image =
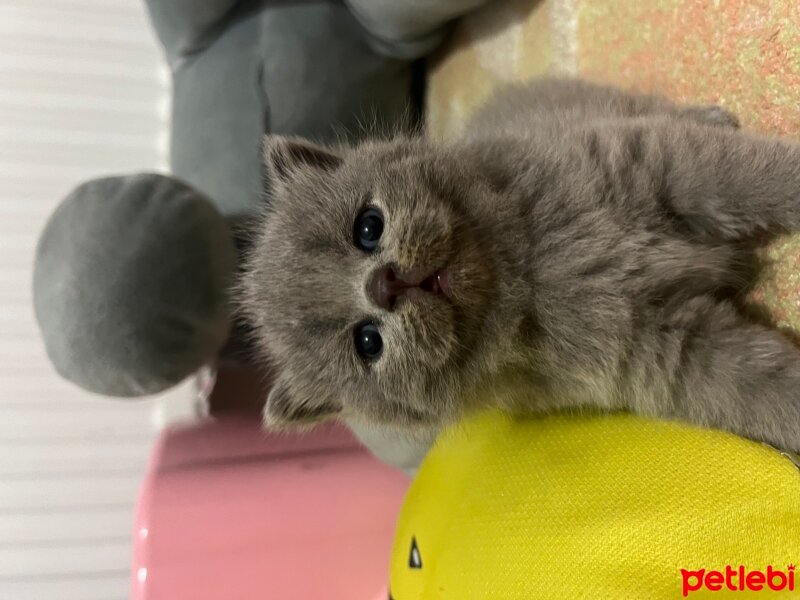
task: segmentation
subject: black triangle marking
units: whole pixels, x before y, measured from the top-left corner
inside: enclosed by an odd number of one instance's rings
[[[409,555],[409,560],[408,562],[409,568],[416,569],[422,569],[422,562],[421,555],[419,551],[415,537],[412,536],[411,545]]]

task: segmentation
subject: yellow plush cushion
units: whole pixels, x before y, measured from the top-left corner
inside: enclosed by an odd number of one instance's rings
[[[441,599],[660,598],[747,597],[800,597],[800,578],[788,565],[800,565],[800,471],[793,459],[769,447],[724,433],[626,415],[562,416],[522,419],[495,412],[478,415],[443,434],[424,462],[406,498],[398,523],[391,564],[390,587],[393,600]],[[783,591],[739,591],[740,564],[748,573],[770,567],[786,576],[773,575],[774,586],[786,582]],[[718,584],[714,569],[730,580]],[[756,590],[760,579],[756,573],[750,580]],[[684,575],[681,570],[705,572]],[[738,591],[727,590],[728,582]],[[726,575],[728,565],[735,573]]]

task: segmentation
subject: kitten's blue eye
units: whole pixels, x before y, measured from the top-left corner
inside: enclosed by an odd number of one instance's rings
[[[359,355],[362,359],[371,361],[379,358],[382,352],[383,343],[377,326],[371,321],[365,321],[360,323],[355,327],[354,334],[354,339],[356,350]]]
[[[383,215],[380,211],[374,208],[367,208],[360,213],[355,221],[353,238],[357,247],[366,252],[372,252],[377,246],[383,231],[384,225]]]

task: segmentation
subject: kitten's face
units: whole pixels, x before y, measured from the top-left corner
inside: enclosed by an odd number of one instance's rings
[[[478,183],[419,140],[366,145],[338,154],[303,141],[275,137],[267,139],[266,156],[274,187],[268,211],[251,254],[244,281],[245,310],[256,328],[259,341],[279,375],[265,408],[266,422],[273,426],[314,422],[336,414],[396,425],[437,424],[457,416],[468,363],[473,365],[484,314],[491,301],[492,268],[481,222],[469,210],[471,195],[484,192]]]

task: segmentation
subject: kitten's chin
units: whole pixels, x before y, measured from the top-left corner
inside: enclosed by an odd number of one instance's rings
[[[450,420],[445,415],[411,406],[405,403],[394,401],[385,401],[380,408],[372,407],[364,411],[360,410],[349,412],[344,416],[344,420],[348,422],[358,421],[365,426],[387,427],[414,433],[422,432],[433,429],[437,430]]]
[[[437,424],[439,420],[438,416],[431,412],[412,407],[402,403],[396,402],[392,402],[395,405],[392,412],[399,418],[400,424],[414,428]],[[397,421],[392,422],[397,423]]]

